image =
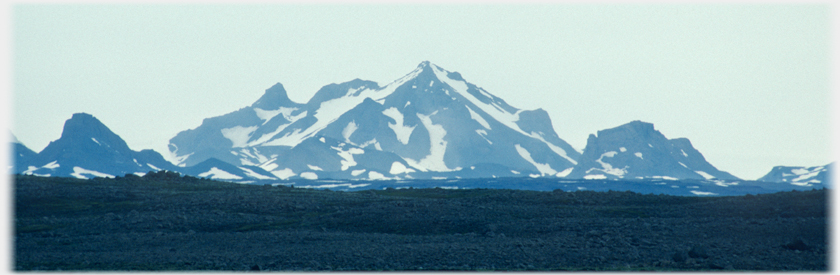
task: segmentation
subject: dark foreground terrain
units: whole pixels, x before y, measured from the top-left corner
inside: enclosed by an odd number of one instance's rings
[[[483,189],[458,190],[428,189],[372,190],[349,192],[232,184],[157,173],[143,177],[86,180],[14,176],[14,270],[363,270],[761,270],[828,270],[827,190],[799,191],[732,197],[685,197],[624,192],[560,191],[548,192]]]

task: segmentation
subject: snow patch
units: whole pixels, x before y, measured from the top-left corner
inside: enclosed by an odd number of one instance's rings
[[[709,192],[699,191],[695,190],[691,190],[690,192],[696,195],[718,195],[717,193]]]
[[[318,189],[327,188],[332,188],[345,187],[353,189],[353,188],[357,188],[369,186],[370,184],[365,183],[361,184],[341,183],[343,184],[332,184],[316,185],[312,185],[296,186],[296,188]]]
[[[603,153],[596,161],[602,166],[602,169],[593,168],[589,170],[598,170],[603,172],[609,174],[619,177],[623,177],[627,172],[628,165],[623,168],[619,169],[612,167],[612,165],[603,161],[603,157],[608,157],[612,158],[619,152],[613,151]],[[589,171],[586,172],[589,173]]]
[[[269,172],[278,178],[285,180],[297,174],[293,172],[293,170],[289,168],[284,168],[286,169],[278,170],[273,170]]]
[[[300,178],[301,177],[305,179],[314,180],[318,179],[318,175],[312,172],[304,172],[300,174]]]
[[[90,170],[88,170],[77,166],[73,168],[74,173],[69,174],[72,176],[81,179],[90,179],[87,177],[83,175],[89,175],[93,177],[101,177],[114,178],[114,176],[112,175],[96,171]]]
[[[339,147],[331,147],[331,149],[335,150],[339,153],[336,153],[343,159],[339,162],[342,166],[340,171],[345,171],[351,167],[356,166],[357,164],[354,159],[353,155],[364,154],[364,150],[357,148],[353,147],[347,150],[346,151]]]
[[[708,180],[716,178],[714,176],[710,175],[710,174],[703,171],[693,171],[696,173],[700,175],[706,179]]]
[[[298,115],[293,117],[292,114],[294,111],[298,110],[297,108],[281,107],[276,110],[265,110],[258,108],[253,108],[256,115],[263,121],[263,125],[269,121],[274,117],[280,114],[282,114],[284,118],[288,121],[293,122],[297,120],[303,116]]]
[[[607,179],[607,177],[605,175],[601,174],[596,174],[592,175],[588,175],[584,176],[584,179],[590,180],[597,179]]]
[[[622,151],[622,153],[627,151],[628,150],[624,147],[620,147],[619,149],[621,153]]]
[[[716,185],[720,186],[725,187],[736,185],[739,183],[737,182],[727,182],[723,180],[713,180],[712,182]]]
[[[96,139],[92,137],[91,140],[92,138],[92,142],[93,141],[97,144],[101,146],[100,142],[96,140]]]
[[[682,149],[681,148],[681,152],[683,156],[688,157],[687,153]]]
[[[796,175],[801,175],[809,173],[810,171],[804,168],[796,168],[798,169],[794,169],[790,171]]]
[[[351,171],[351,175],[354,176],[358,176],[365,172],[366,170],[367,169],[362,169],[360,170],[355,170]]]
[[[382,174],[375,171],[372,171],[368,172],[368,178],[371,180],[385,180],[389,179]]]
[[[514,144],[515,148],[521,157],[536,167],[538,171],[543,174],[547,174],[554,175],[558,173],[557,171],[551,168],[549,164],[538,163],[534,161],[529,152],[519,144]]]
[[[275,179],[271,177],[270,177],[257,173],[250,169],[243,167],[239,167],[242,171],[246,173],[247,176],[258,179],[262,180],[266,180]]]
[[[242,179],[242,177],[232,174],[226,171],[220,169],[216,167],[212,167],[211,169],[206,172],[198,174],[198,177],[205,178],[210,177],[208,178],[215,179],[224,179],[229,180],[233,179],[235,180]]]
[[[470,114],[471,119],[475,120],[476,121],[486,129],[489,130],[491,130],[489,123],[484,119],[477,113],[467,106],[467,108]]]
[[[383,111],[382,113],[387,116],[395,120],[396,121],[395,125],[389,122],[388,125],[394,132],[397,138],[402,144],[407,145],[409,141],[411,134],[417,125],[411,127],[404,125],[404,117],[402,113],[395,107],[391,107]]]
[[[790,171],[799,176],[791,181],[791,184],[802,186],[808,186],[808,182],[819,183],[821,182],[819,180],[811,179],[818,175],[818,174],[824,170],[824,167],[819,166],[817,167],[813,167],[813,170],[809,170],[804,168],[795,169]]]
[[[153,169],[157,171],[160,171],[164,169],[162,169],[157,167],[149,163],[146,163],[146,165]]]
[[[248,145],[248,141],[253,132],[259,127],[257,126],[245,127],[239,126],[235,126],[235,127],[220,129],[223,136],[232,142],[232,147],[235,148],[244,147]]]
[[[415,170],[408,168],[404,165],[398,161],[394,161],[396,162],[393,162],[389,172],[390,174],[395,175],[404,173],[408,173],[415,172]]]
[[[422,167],[429,170],[442,172],[443,171],[453,171],[447,167],[444,161],[444,156],[446,151],[447,141],[443,140],[446,135],[446,131],[442,125],[434,124],[433,123],[430,117],[436,114],[437,110],[431,114],[427,116],[418,113],[417,115],[420,120],[429,133],[430,147],[430,151],[428,155],[422,159],[418,161],[407,158],[405,158],[409,165],[416,167]]]
[[[273,132],[265,134],[261,136],[256,140],[248,144],[250,146],[254,146],[262,144],[263,145],[276,146],[280,145],[293,146],[297,144],[283,144],[284,140],[275,140],[268,142],[270,140],[287,128],[287,126],[291,125],[293,122],[287,124],[279,125]],[[305,110],[301,115],[305,116],[307,112]],[[289,134],[285,135],[288,136]]]
[[[53,169],[60,167],[60,166],[57,161],[53,161],[43,166],[42,167],[42,168]]]
[[[477,134],[483,138],[486,141],[490,144],[492,145],[492,142],[486,137],[487,133],[485,130],[481,129],[476,129],[478,130],[475,130]]]
[[[565,177],[569,175],[573,170],[575,168],[571,167],[560,172],[555,175],[557,177]]]
[[[349,139],[352,134],[358,129],[358,125],[354,123],[356,122],[355,121],[351,121],[341,132],[342,136],[346,142],[351,143]]]
[[[643,154],[641,152],[638,152],[634,153],[635,156],[643,160]]]

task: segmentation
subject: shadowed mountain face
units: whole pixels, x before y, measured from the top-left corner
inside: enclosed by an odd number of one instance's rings
[[[306,103],[293,103],[280,83],[269,88],[254,104],[224,115],[205,119],[199,127],[181,132],[170,140],[169,149],[177,164],[172,164],[152,150],[134,151],[119,137],[92,115],[81,113],[75,114],[65,123],[61,138],[52,142],[40,153],[35,153],[14,138],[14,173],[82,178],[119,176],[167,170],[193,176],[246,183],[275,184],[277,180],[299,179],[372,180],[486,179],[504,177],[538,177],[605,180],[690,180],[703,181],[687,183],[686,188],[726,188],[740,184],[770,190],[789,190],[793,187],[828,186],[828,167],[777,167],[760,181],[768,181],[760,187],[753,183],[744,183],[734,176],[711,166],[687,138],[668,139],[650,123],[635,121],[590,135],[582,155],[558,137],[546,110],[520,110],[464,79],[460,73],[449,71],[428,62],[423,62],[405,76],[383,86],[371,81],[356,79],[345,83],[325,85]],[[709,190],[689,190],[702,195],[729,193]],[[523,188],[499,184],[499,188]]]
[[[167,161],[158,153],[152,150],[132,151],[122,138],[113,132],[92,115],[79,112],[66,121],[62,135],[58,140],[51,142],[41,153],[34,153],[19,142],[15,142],[16,150],[14,173],[47,176],[73,177],[87,179],[95,177],[112,177],[130,174],[143,175],[151,171],[167,170],[193,176],[224,180],[261,180],[276,179],[273,175],[258,167],[246,166],[237,166],[215,159],[208,159],[201,163],[188,167],[178,167]]]
[[[152,150],[134,151],[130,149],[123,139],[114,133],[92,115],[78,112],[66,121],[60,138],[52,142],[38,154],[27,157],[24,165],[15,166],[15,173],[60,176],[71,176],[79,178],[90,178],[98,176],[119,176],[127,174],[140,173],[162,169],[173,170],[175,166],[163,159],[161,155]]]
[[[520,110],[464,79],[459,73],[449,71],[428,62],[422,62],[417,68],[403,77],[383,86],[373,82],[358,79],[343,83],[324,86],[305,104],[291,102],[280,84],[273,86],[253,105],[222,116],[206,119],[198,128],[181,132],[170,140],[170,152],[180,165],[193,165],[210,158],[216,158],[233,164],[258,166],[280,178],[299,177],[304,174],[345,178],[425,178],[444,172],[455,172],[470,168],[472,177],[484,177],[518,175],[533,175],[552,176],[575,165],[580,154],[555,134],[547,113],[543,110]],[[320,146],[317,160],[304,154],[312,153],[312,146]],[[496,168],[474,170],[476,165]],[[383,157],[361,157],[375,153]],[[310,149],[296,149],[299,145]]]
[[[825,165],[809,167],[795,166],[779,166],[773,167],[769,173],[758,179],[758,181],[775,182],[784,182],[799,186],[818,186],[829,185],[831,180],[831,170],[834,163]]]
[[[716,179],[733,180],[738,179],[727,172],[720,171],[706,161],[702,154],[693,147],[687,138],[668,139],[658,131],[654,129],[653,124],[639,121],[634,121],[614,128],[598,131],[597,135],[590,135],[586,146],[577,166],[570,172],[567,178],[608,179],[628,179],[651,178],[676,179]]]

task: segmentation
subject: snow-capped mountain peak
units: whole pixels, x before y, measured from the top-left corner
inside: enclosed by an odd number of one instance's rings
[[[156,152],[150,150],[134,151],[129,148],[123,139],[114,133],[94,116],[84,113],[77,113],[65,122],[62,134],[59,139],[49,143],[47,147],[36,155],[28,158],[26,166],[18,165],[15,172],[26,174],[71,176],[81,178],[87,178],[92,176],[103,177],[110,177],[133,173],[142,173],[162,169],[171,169],[175,168],[172,164],[164,160],[162,156]]]
[[[539,171],[544,175],[553,175],[574,165],[579,153],[556,135],[546,112],[542,110],[520,110],[509,105],[505,101],[466,81],[460,73],[446,70],[425,60],[408,74],[383,86],[371,81],[356,79],[348,82],[323,86],[306,104],[269,104],[274,100],[289,103],[281,84],[275,85],[256,104],[226,115],[208,119],[196,129],[182,132],[171,140],[170,150],[182,164],[193,165],[211,157],[232,163],[260,165],[311,138],[326,137],[346,142],[358,147],[393,153],[402,158],[414,171],[445,172],[492,161],[518,171]],[[288,168],[285,164],[274,163],[272,172]]]

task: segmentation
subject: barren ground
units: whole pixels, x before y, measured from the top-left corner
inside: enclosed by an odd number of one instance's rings
[[[827,190],[800,191],[730,197],[684,197],[623,192],[549,192],[484,189],[456,190],[430,189],[371,190],[356,192],[340,192],[296,188],[241,185],[188,178],[129,178],[85,180],[16,176],[14,182],[14,270],[99,270],[106,271],[145,270],[357,270],[366,271],[397,270],[761,270],[828,270]]]

